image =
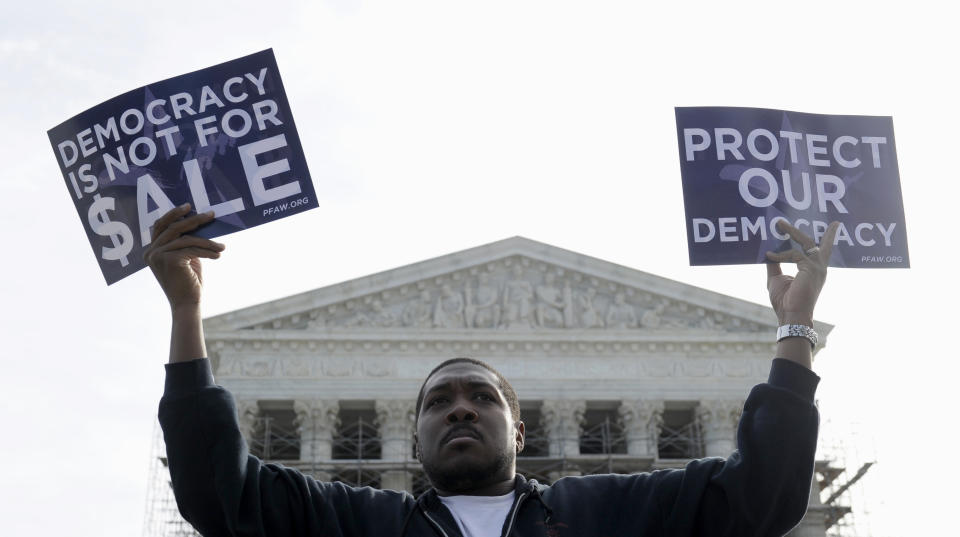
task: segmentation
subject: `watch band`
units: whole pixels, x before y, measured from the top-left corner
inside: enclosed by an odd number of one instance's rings
[[[801,337],[805,338],[811,343],[811,347],[815,348],[818,342],[819,338],[818,334],[811,327],[804,325],[791,324],[787,325],[778,326],[777,335],[777,341],[790,337]]]

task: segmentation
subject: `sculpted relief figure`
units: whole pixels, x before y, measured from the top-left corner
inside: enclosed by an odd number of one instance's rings
[[[476,315],[476,307],[474,303],[473,292],[468,282],[464,287],[464,321],[466,328],[473,328]]]
[[[404,325],[409,327],[428,328],[431,326],[432,307],[429,291],[423,290],[418,301],[413,302],[407,306],[402,315],[402,320]]]
[[[573,298],[573,292],[569,282],[565,281],[564,283],[563,294],[565,306],[563,311],[564,317],[564,327],[576,327],[575,306]]]
[[[497,286],[490,281],[489,274],[481,273],[478,277],[478,282],[475,301],[469,285],[465,286],[466,304],[464,310],[465,323],[468,328],[495,328],[500,324],[501,306],[497,303],[499,292]]]
[[[368,326],[372,324],[370,317],[366,314],[362,312],[358,312],[344,321],[343,320],[342,326],[347,328],[360,327]]]
[[[589,287],[585,292],[578,295],[581,311],[580,319],[582,328],[602,328],[604,325],[603,320],[600,315],[596,310],[593,304],[593,300],[596,295],[596,291],[593,287]]]
[[[640,319],[640,326],[646,328],[676,328],[687,327],[686,322],[667,315],[666,310],[669,304],[667,301],[661,301],[655,307],[644,312]]]
[[[458,328],[464,326],[464,302],[460,293],[455,291],[448,285],[444,284],[441,290],[441,296],[438,298],[434,307],[433,318],[433,326],[441,328]]]
[[[640,321],[640,325],[645,328],[656,328],[661,325],[662,315],[664,311],[665,307],[662,303],[660,303],[652,309],[645,311],[641,317]]]
[[[348,327],[361,327],[365,326],[382,327],[388,327],[393,326],[396,322],[396,318],[394,314],[384,308],[381,300],[374,300],[371,305],[372,311],[366,312],[359,312],[345,321],[343,326]]]
[[[308,329],[321,329],[327,327],[327,322],[326,318],[322,316],[318,313],[315,312],[311,314],[310,319],[305,327]]]
[[[555,285],[555,277],[553,273],[549,272],[545,275],[545,280],[543,284],[536,287],[536,293],[537,303],[535,313],[536,322],[539,327],[562,327],[566,325],[565,318],[569,316],[569,312],[571,305],[567,301],[566,297]]]
[[[523,268],[518,265],[513,268],[513,279],[506,282],[504,290],[503,299],[504,326],[508,329],[531,328],[531,313],[532,307],[531,303],[534,293],[531,283],[523,279]]]
[[[626,298],[624,293],[617,293],[612,304],[608,307],[608,311],[605,319],[607,328],[616,328],[623,329],[636,327],[637,323],[636,315],[632,306],[626,303]]]
[[[697,324],[698,327],[705,329],[716,329],[717,325],[715,321],[714,316],[711,311],[707,311],[701,308],[698,308],[697,313],[700,318]]]
[[[381,300],[374,300],[371,306],[373,310],[372,319],[374,325],[380,327],[390,327],[396,325],[396,316],[391,312],[383,307]]]

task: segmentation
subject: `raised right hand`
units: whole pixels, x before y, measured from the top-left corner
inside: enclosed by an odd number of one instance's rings
[[[777,315],[779,324],[800,324],[813,327],[814,308],[827,276],[827,268],[840,222],[832,222],[824,233],[819,247],[814,239],[784,220],[779,220],[776,225],[779,232],[785,233],[800,246],[802,250],[792,249],[780,253],[766,252],[767,259],[772,262],[767,264],[767,286],[772,306]],[[780,262],[795,262],[798,270],[796,277],[784,275],[780,267]]]
[[[211,212],[186,217],[190,210],[190,204],[186,203],[169,211],[156,221],[153,228],[151,245],[144,252],[144,259],[150,267],[174,311],[182,307],[198,307],[201,299],[203,279],[200,258],[217,259],[225,248],[223,244],[207,239],[185,234],[213,220],[215,215]]]

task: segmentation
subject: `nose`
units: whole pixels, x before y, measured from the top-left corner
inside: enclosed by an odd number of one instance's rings
[[[478,416],[475,410],[470,406],[463,403],[463,401],[458,401],[451,409],[446,416],[446,423],[454,423],[462,421],[473,422],[477,420]]]

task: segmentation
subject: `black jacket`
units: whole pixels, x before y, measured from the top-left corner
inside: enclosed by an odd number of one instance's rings
[[[631,536],[781,536],[800,521],[806,510],[813,469],[819,415],[812,401],[818,377],[804,367],[777,358],[772,365],[769,382],[754,387],[746,401],[738,430],[738,450],[727,459],[711,458],[692,461],[682,470],[666,470],[630,475],[600,475],[562,478],[549,487],[517,476],[515,502],[504,524],[504,537]],[[461,537],[457,524],[432,489],[417,500],[407,493],[346,486],[341,483],[319,482],[295,470],[263,462],[248,454],[246,443],[240,434],[232,395],[214,384],[208,359],[167,365],[167,379],[159,415],[165,438],[173,488],[182,515],[206,537],[231,536],[288,537],[313,536],[398,536]]]

